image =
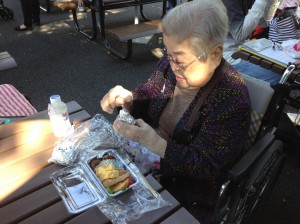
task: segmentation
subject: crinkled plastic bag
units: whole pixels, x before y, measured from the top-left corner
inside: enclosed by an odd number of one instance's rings
[[[292,40],[283,41],[281,45],[283,49],[287,54],[293,58],[297,59],[300,58],[300,51],[295,50],[294,48],[295,44],[296,44],[300,41],[297,39],[290,39]]]
[[[139,185],[134,186],[132,190],[131,195],[127,200],[121,197],[115,198],[107,198],[106,202],[98,205],[98,207],[101,211],[103,213],[111,220],[113,224],[125,224],[130,221],[138,219],[147,212],[158,209],[168,206],[173,205],[164,199],[159,193],[157,197],[153,196],[150,191],[149,191],[141,184],[137,184]]]
[[[126,142],[125,138],[116,132],[114,130],[111,124],[104,116],[100,114],[96,114],[93,118],[85,122],[76,128],[71,135],[61,139],[56,142],[53,150],[52,155],[48,162],[52,162],[57,164],[66,165],[71,165],[77,163],[79,160],[79,158],[83,158],[87,155],[91,155],[96,147],[108,148],[118,148],[127,143]]]

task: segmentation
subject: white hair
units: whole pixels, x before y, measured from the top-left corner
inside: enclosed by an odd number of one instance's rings
[[[228,19],[226,7],[224,5],[221,0],[196,0],[184,3],[176,7],[169,11],[163,19],[162,24],[162,30],[164,35],[169,36],[173,36],[179,44],[183,41],[188,40],[191,48],[196,54],[200,54],[206,52],[210,50],[217,45],[223,45],[227,36],[228,30]]]

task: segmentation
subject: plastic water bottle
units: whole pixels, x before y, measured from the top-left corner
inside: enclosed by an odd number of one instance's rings
[[[65,103],[61,101],[61,97],[58,95],[52,95],[50,98],[50,104],[48,104],[48,112],[50,119],[53,132],[56,137],[65,137],[69,135],[74,131],[74,127],[70,124],[69,116],[66,104]]]

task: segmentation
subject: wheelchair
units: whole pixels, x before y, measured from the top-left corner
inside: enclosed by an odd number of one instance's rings
[[[0,15],[1,19],[5,21],[9,19],[13,19],[14,18],[14,14],[12,10],[9,8],[4,6],[3,0],[0,0]]]
[[[277,128],[282,114],[286,105],[291,105],[299,110],[300,106],[300,102],[291,98],[289,94],[291,90],[300,89],[300,85],[295,83],[291,84],[287,81],[290,75],[295,68],[295,65],[290,65],[285,71],[278,85],[272,87],[268,84],[254,78],[245,76],[244,79],[248,88],[252,105],[252,110],[260,113],[262,117],[261,122],[254,138],[254,142],[247,152],[229,171],[226,179],[221,186],[217,203],[215,207],[213,216],[212,223],[233,224],[238,224],[247,223],[253,212],[261,200],[270,193],[282,169],[284,162],[283,142],[277,134]]]

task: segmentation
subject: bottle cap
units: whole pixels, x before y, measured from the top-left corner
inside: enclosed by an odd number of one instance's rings
[[[52,95],[50,98],[50,103],[52,104],[56,104],[60,102],[61,102],[61,98],[60,95]]]

